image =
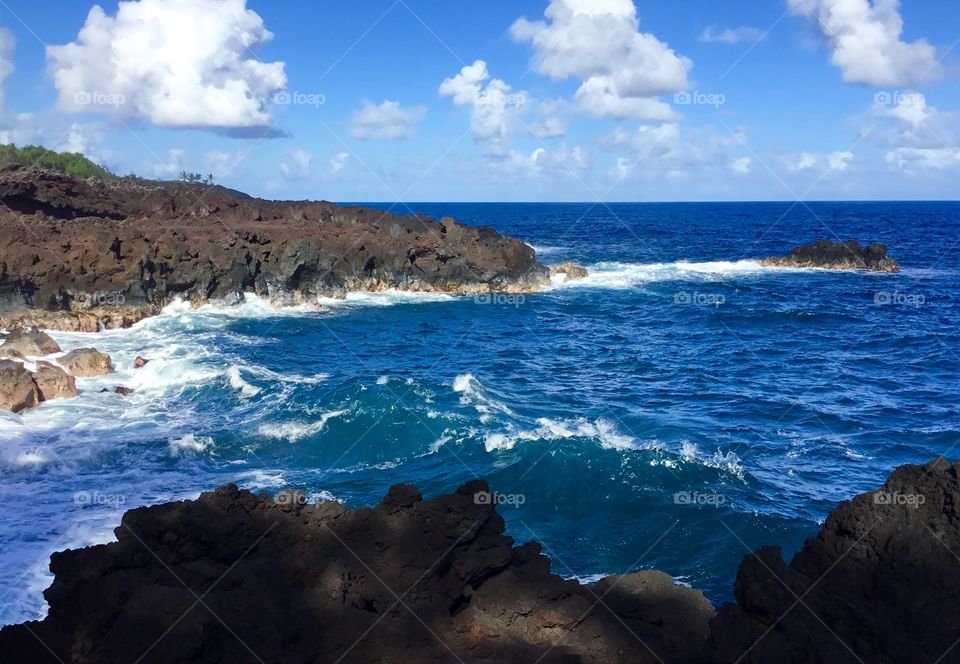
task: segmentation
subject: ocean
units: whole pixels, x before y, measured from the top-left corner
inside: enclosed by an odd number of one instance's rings
[[[110,541],[123,510],[190,497],[228,482],[273,493],[288,487],[353,506],[374,505],[395,482],[413,484],[432,497],[478,477],[489,481],[508,531],[518,541],[539,540],[558,574],[583,580],[641,569],[661,569],[720,603],[729,599],[742,556],[764,544],[779,544],[790,557],[839,502],[879,485],[896,465],[957,454],[960,437],[960,202],[619,204],[409,204],[410,210],[496,228],[534,245],[544,264],[573,260],[589,267],[590,277],[527,295],[459,296],[401,293],[354,294],[323,312],[275,308],[253,296],[240,306],[173,306],[128,330],[51,334],[65,350],[92,345],[111,354],[118,373],[77,381],[82,395],[0,420],[0,624],[42,617],[50,552]],[[896,275],[762,267],[757,260],[821,238],[885,242],[904,269]],[[98,390],[118,385],[136,389],[128,398]],[[131,368],[137,354],[152,360],[142,369]]]

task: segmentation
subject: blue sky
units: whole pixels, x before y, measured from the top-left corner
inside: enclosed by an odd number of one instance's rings
[[[386,201],[567,201],[901,199],[956,199],[960,163],[960,4],[930,0],[746,0],[740,2],[588,0],[441,3],[427,0],[366,0],[362,3],[243,0],[143,0],[90,4],[82,0],[0,1],[0,76],[3,80],[0,140],[81,151],[117,172],[171,178],[181,170],[212,172],[221,184],[266,197]]]

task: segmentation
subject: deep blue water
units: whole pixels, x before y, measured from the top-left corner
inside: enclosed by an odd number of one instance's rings
[[[128,507],[191,496],[231,480],[252,489],[298,488],[355,506],[376,503],[394,482],[414,483],[429,497],[481,476],[511,501],[500,510],[517,541],[540,540],[559,574],[581,578],[656,567],[702,589],[715,601],[729,600],[736,568],[748,550],[773,542],[792,554],[841,500],[878,485],[895,465],[957,455],[960,438],[960,308],[960,203],[751,203],[747,204],[414,204],[413,210],[496,227],[536,246],[545,264],[574,259],[591,268],[590,279],[519,298],[364,296],[331,306],[330,312],[276,311],[257,301],[234,308],[176,309],[128,330],[98,335],[54,334],[65,350],[91,344],[113,353],[118,375],[81,381],[82,396],[0,419],[0,624],[41,614],[50,551],[105,540]],[[821,237],[886,242],[905,269],[897,274],[762,269],[753,260]],[[138,389],[128,399],[97,391],[118,383]],[[128,368],[137,353],[154,360],[141,371]]]

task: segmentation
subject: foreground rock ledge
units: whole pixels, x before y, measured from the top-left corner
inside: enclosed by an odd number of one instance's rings
[[[400,216],[376,210],[307,201],[265,201],[221,187],[129,179],[111,181],[75,179],[63,174],[19,166],[0,167],[0,234],[16,241],[0,243],[0,327],[35,325],[46,328],[85,331],[126,326],[155,313],[177,297],[196,303],[234,298],[252,291],[279,304],[312,303],[319,296],[338,296],[348,291],[397,289],[452,292],[530,291],[549,281],[548,270],[537,261],[532,247],[491,229],[466,226],[449,219],[438,221],[422,216]]]
[[[351,510],[329,501],[307,506],[299,492],[283,492],[275,499],[242,491],[231,485],[189,501],[128,511],[116,532],[119,542],[55,554],[50,563],[56,579],[45,594],[51,609],[47,619],[0,630],[0,655],[4,662],[415,662],[883,662],[957,662],[960,654],[949,649],[960,635],[960,564],[951,552],[960,550],[960,466],[938,460],[924,466],[901,466],[880,490],[841,504],[787,567],[774,547],[746,557],[736,579],[736,604],[724,606],[717,616],[701,592],[679,586],[658,571],[607,577],[591,588],[552,575],[537,543],[515,547],[495,509],[474,499],[487,485],[475,481],[450,494],[424,502],[415,488],[398,484],[375,508]]]

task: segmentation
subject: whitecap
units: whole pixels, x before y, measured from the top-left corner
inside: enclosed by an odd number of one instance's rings
[[[176,456],[184,452],[202,453],[211,449],[214,445],[213,437],[198,437],[193,434],[186,434],[180,438],[168,440],[168,447],[171,455]]]
[[[258,428],[258,433],[266,437],[277,439],[284,439],[292,443],[316,434],[323,430],[330,419],[346,414],[348,409],[325,412],[318,421],[310,422],[287,422],[264,424]]]
[[[240,367],[233,365],[227,369],[226,373],[231,387],[240,391],[242,396],[247,397],[255,396],[260,393],[261,389],[245,381],[242,376]]]

